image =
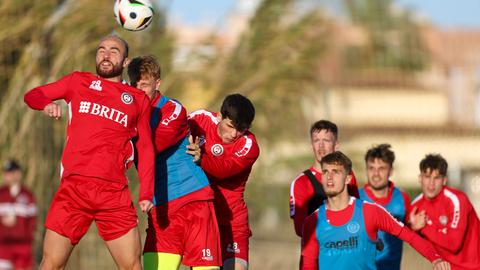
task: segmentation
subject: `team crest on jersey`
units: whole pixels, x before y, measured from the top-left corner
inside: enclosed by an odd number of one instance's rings
[[[214,156],[219,156],[223,154],[224,150],[222,145],[220,144],[214,144],[211,148],[211,152],[212,152]]]
[[[448,222],[448,217],[444,215],[440,215],[442,216],[439,216],[439,222],[442,226],[446,226]]]
[[[356,222],[352,222],[347,225],[347,229],[350,233],[354,234],[358,232],[360,228],[360,225]]]
[[[130,94],[126,92],[124,92],[121,94],[121,98],[122,102],[128,105],[132,103],[133,101],[133,96]]]

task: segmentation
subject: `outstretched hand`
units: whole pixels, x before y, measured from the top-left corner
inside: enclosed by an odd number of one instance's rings
[[[424,228],[427,222],[427,217],[424,210],[418,212],[418,208],[415,206],[412,210],[409,217],[410,219],[410,225],[412,230],[417,231],[418,231]]]
[[[143,200],[139,202],[139,205],[142,212],[146,213],[150,211],[153,207],[153,203],[151,201],[147,200]]]
[[[61,109],[60,105],[57,104],[52,102],[44,107],[43,112],[48,116],[57,120],[61,117]]]
[[[193,161],[196,163],[198,163],[201,159],[201,153],[200,142],[199,137],[196,137],[194,141],[192,135],[190,135],[189,138],[189,144],[186,146],[187,150],[186,152],[194,157]]]

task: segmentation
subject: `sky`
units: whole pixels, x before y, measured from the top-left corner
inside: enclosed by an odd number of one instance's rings
[[[433,24],[443,28],[480,28],[480,0],[398,0],[394,1],[401,6],[409,7],[417,11],[422,18],[428,18]],[[203,1],[199,0],[158,0],[162,6],[167,7],[170,19],[175,22],[179,22],[191,25],[199,25],[214,26],[222,23],[231,12],[236,8],[242,8],[244,12],[248,12],[253,9],[256,0],[207,0]]]

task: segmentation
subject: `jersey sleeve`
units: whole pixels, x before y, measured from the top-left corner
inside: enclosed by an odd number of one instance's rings
[[[152,139],[150,124],[150,103],[145,95],[141,105],[141,112],[138,118],[137,126],[138,134],[138,139],[136,143],[138,158],[138,165],[137,167],[140,184],[139,201],[146,200],[150,201],[153,199],[154,187],[154,149]]]
[[[38,110],[43,110],[46,105],[50,104],[53,100],[64,99],[68,103],[72,97],[72,90],[69,86],[71,80],[75,73],[73,73],[66,76],[55,82],[50,83],[45,85],[39,86],[28,91],[24,96],[24,101],[27,105],[33,109]]]
[[[462,197],[456,196],[457,200],[453,199],[453,205],[445,206],[451,208],[448,217],[449,222],[447,227],[438,228],[434,224],[430,225],[428,224],[419,232],[422,234],[433,243],[445,249],[454,254],[458,252],[462,247],[467,230],[468,219],[469,215],[475,215],[473,207],[469,202]],[[437,217],[431,217],[427,212],[428,219],[439,218]]]
[[[421,237],[409,229],[402,223],[398,221],[387,211],[382,207],[376,204],[368,203],[364,203],[364,208],[365,224],[367,228],[367,232],[372,240],[376,241],[377,230],[382,230],[408,243],[423,256],[432,262],[440,258],[438,254],[431,243]]]
[[[405,218],[404,222],[407,222],[411,209],[411,201],[409,196],[406,192],[402,191],[401,192],[402,196],[404,200],[405,214]]]
[[[290,216],[293,220],[295,230],[296,234],[300,237],[302,236],[302,231],[303,223],[308,215],[308,210],[309,206],[308,202],[310,197],[309,189],[307,185],[309,183],[303,180],[304,175],[302,174],[298,177],[292,182],[290,190]]]
[[[154,140],[156,153],[159,153],[172,146],[185,137],[188,133],[188,127],[186,110],[183,106],[176,102],[168,102],[168,107],[164,110],[159,111],[161,120],[155,130]]]
[[[303,228],[302,245],[300,265],[300,270],[318,270],[318,266],[319,246],[316,236],[316,225],[318,218],[318,212],[315,212],[307,218],[304,223]]]
[[[218,157],[211,155],[203,155],[201,161],[201,167],[210,175],[220,180],[226,179],[243,171],[247,169],[252,167],[259,155],[259,148],[257,144],[254,140],[248,138],[245,140],[252,140],[250,148],[247,153],[242,152],[244,148],[240,149],[234,149],[233,152]]]

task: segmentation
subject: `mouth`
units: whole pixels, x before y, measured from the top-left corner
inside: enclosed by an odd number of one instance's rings
[[[101,68],[109,68],[113,67],[113,63],[109,62],[111,61],[105,60],[101,62],[100,65]]]

